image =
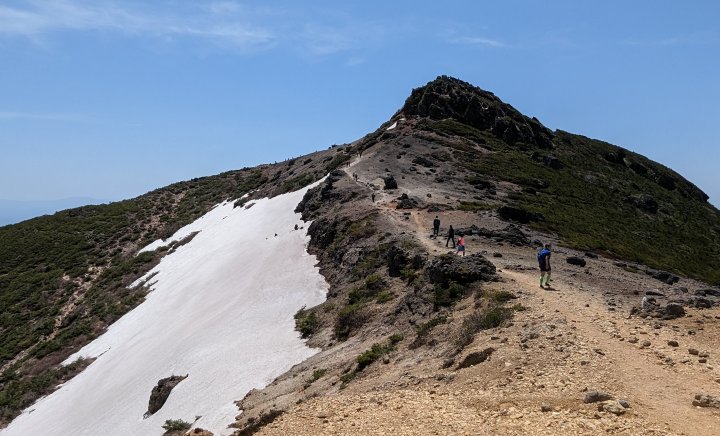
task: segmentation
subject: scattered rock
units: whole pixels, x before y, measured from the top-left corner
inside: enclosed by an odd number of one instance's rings
[[[664,271],[653,271],[649,270],[648,273],[654,278],[667,284],[673,284],[679,282],[679,277],[668,272]]]
[[[545,217],[539,213],[530,212],[526,210],[517,207],[507,206],[503,206],[498,209],[499,215],[501,219],[516,221],[525,224],[535,221],[545,221]]]
[[[498,258],[502,258],[503,256],[503,254],[498,252],[494,252],[496,253],[493,253],[493,257]]]
[[[419,204],[417,200],[411,198],[404,192],[397,200],[398,200],[397,204],[396,209],[412,209],[417,208]]]
[[[479,352],[473,352],[467,355],[461,362],[458,366],[458,369],[461,369],[476,365],[480,363],[485,362],[491,355],[496,349],[489,347]]]
[[[193,436],[213,436],[215,435],[211,432],[207,430],[200,428],[195,428],[184,434],[186,435]]]
[[[659,296],[664,297],[665,295],[657,290],[649,290],[645,292],[645,295],[652,296]]]
[[[619,399],[618,402],[621,406],[627,409],[632,407],[631,406],[630,403],[625,399]]]
[[[643,341],[641,345],[643,348],[647,348],[651,346],[651,342],[646,340],[647,341]]]
[[[699,351],[697,349],[691,348],[688,350],[689,354],[694,355],[699,355]]]
[[[621,415],[625,413],[626,409],[617,401],[609,401],[602,404],[601,407],[602,411],[608,412],[617,415]]]
[[[596,259],[598,258],[598,255],[594,253],[590,252],[585,252],[584,255],[589,258]]]
[[[696,394],[692,404],[697,407],[705,407],[720,408],[720,400],[715,397],[705,394],[700,393]]]
[[[670,340],[666,343],[670,346],[674,347],[678,347],[679,345],[679,343],[675,340]]]
[[[586,265],[586,261],[583,258],[575,256],[571,256],[566,259],[567,263],[569,264],[578,266],[583,267]]]
[[[658,209],[658,204],[656,200],[651,196],[644,194],[638,195],[633,195],[625,197],[623,201],[630,204],[643,211],[653,214],[657,213]]]
[[[589,403],[593,403],[605,401],[613,399],[612,395],[608,393],[600,391],[588,391],[585,395],[584,399],[584,403],[588,404]]]
[[[540,410],[541,408],[541,412],[551,412],[555,409],[554,408],[552,405],[548,404],[542,404]]]
[[[398,187],[397,181],[395,180],[394,176],[390,175],[389,176],[383,177],[384,183],[384,189],[389,190],[393,189],[397,189]]]

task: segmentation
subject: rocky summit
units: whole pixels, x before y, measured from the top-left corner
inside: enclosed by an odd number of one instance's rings
[[[193,235],[157,250],[137,254],[140,248],[200,218],[221,201],[232,199],[236,208],[250,208],[259,199],[294,191],[318,181],[294,208],[308,224],[287,230],[309,234],[308,252],[314,255],[329,287],[324,303],[298,310],[294,320],[297,331],[317,353],[262,387],[238,396],[236,421],[228,431],[239,435],[432,434],[579,434],[716,435],[720,366],[714,359],[720,344],[720,215],[700,189],[671,169],[622,147],[559,130],[552,131],[485,90],[457,79],[443,76],[413,91],[400,109],[376,130],[351,143],[281,162],[178,183],[125,202],[80,208],[0,228],[0,280],[4,308],[0,410],[6,424],[24,409],[90,364],[57,365],[143,301],[148,288],[129,286],[169,253],[192,241]],[[188,381],[160,380],[149,409],[162,410]],[[544,243],[551,243],[552,281],[541,287],[537,253]],[[169,434],[208,434],[189,427]],[[228,368],[240,368],[243,362],[227,362]],[[465,251],[457,249],[462,235]]]

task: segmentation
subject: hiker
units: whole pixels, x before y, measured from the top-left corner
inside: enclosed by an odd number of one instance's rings
[[[376,196],[374,192],[371,194],[371,198],[373,203],[375,202],[375,198]]]
[[[550,288],[551,276],[551,268],[550,264],[551,250],[550,252],[551,244],[546,242],[543,247],[540,251],[537,256],[538,261],[541,272],[540,283],[541,288],[546,287]],[[543,283],[543,279],[546,278],[544,286]]]
[[[461,234],[458,240],[457,247],[457,252],[462,254],[463,258],[465,255],[465,244],[464,235]]]
[[[456,248],[455,239],[454,237],[455,233],[454,229],[452,225],[450,225],[448,231],[448,237],[446,241],[446,248],[451,240],[453,244],[453,248]]]
[[[439,235],[440,221],[438,216],[437,215],[433,221],[433,236],[436,237]]]

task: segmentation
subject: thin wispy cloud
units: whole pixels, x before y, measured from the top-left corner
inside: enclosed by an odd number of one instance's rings
[[[478,46],[494,48],[501,48],[508,47],[508,44],[500,40],[481,36],[450,36],[446,38],[448,42],[454,44],[463,45]]]
[[[697,32],[685,35],[677,35],[646,39],[633,39],[624,41],[624,44],[632,46],[647,47],[676,47],[687,46],[710,45],[720,45],[720,34],[716,32],[707,31],[703,32]]]
[[[208,4],[203,8],[183,14],[170,13],[154,9],[129,9],[112,2],[92,2],[73,0],[55,0],[51,1],[29,0],[19,3],[19,6],[0,6],[0,36],[11,37],[25,37],[36,41],[58,32],[114,31],[129,35],[158,37],[171,40],[180,37],[206,38],[237,46],[249,48],[265,46],[273,43],[275,36],[270,30],[249,22],[243,15],[251,15],[237,2],[217,2]]]
[[[87,117],[81,114],[65,113],[35,113],[11,111],[0,111],[0,121],[5,120],[19,120],[50,121],[58,121],[77,122],[86,121]]]

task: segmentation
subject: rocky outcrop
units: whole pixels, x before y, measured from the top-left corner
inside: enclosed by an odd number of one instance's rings
[[[426,269],[431,282],[445,286],[451,281],[461,284],[466,284],[481,281],[494,281],[498,279],[495,266],[483,256],[479,254],[462,257],[453,255],[445,255],[436,258],[429,263]]]
[[[548,149],[552,147],[553,133],[539,122],[536,118],[530,118],[523,115],[513,107],[503,102],[493,94],[460,80],[446,76],[442,76],[420,88],[414,89],[401,110],[404,115],[425,117],[435,120],[451,118],[482,131],[487,131],[496,137],[510,144],[526,144]]]
[[[384,185],[384,189],[389,190],[398,188],[398,185],[396,180],[393,175],[388,175],[390,176],[383,177]]]
[[[656,200],[651,196],[643,194],[635,195],[628,196],[623,199],[624,202],[630,204],[643,211],[649,213],[654,214],[658,212],[658,204]]]
[[[413,209],[419,207],[419,202],[415,199],[410,197],[404,192],[397,200],[397,204],[396,209]]]
[[[160,410],[165,403],[171,392],[181,381],[188,377],[188,375],[182,376],[178,376],[172,375],[172,376],[159,380],[156,386],[152,390],[150,397],[147,411],[144,416],[148,417]]]
[[[502,219],[515,221],[524,224],[534,221],[544,221],[545,219],[543,215],[539,213],[534,213],[521,208],[510,206],[503,206],[498,209],[498,214]]]
[[[566,259],[566,262],[569,264],[582,267],[586,266],[586,262],[583,258],[576,256],[571,256]]]

